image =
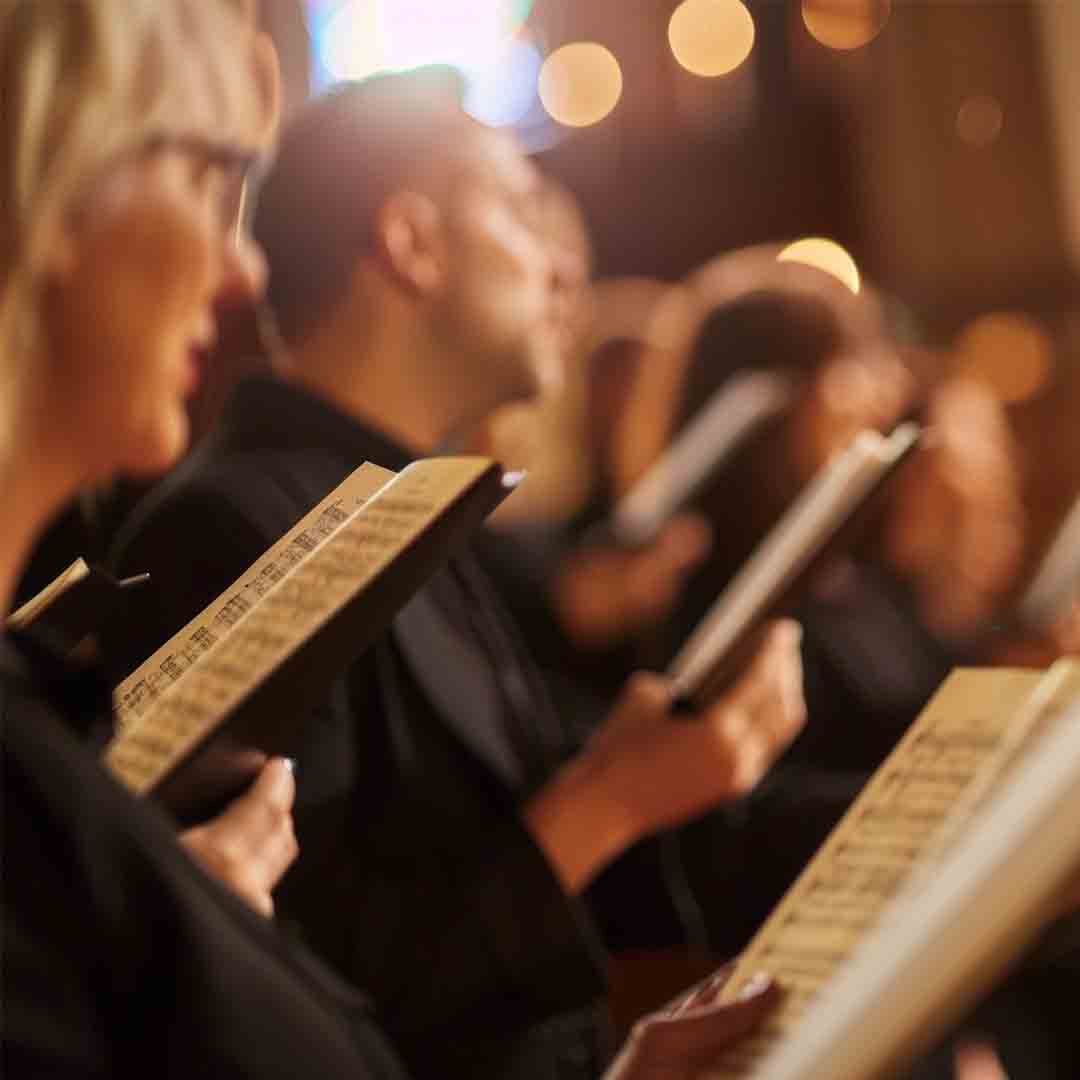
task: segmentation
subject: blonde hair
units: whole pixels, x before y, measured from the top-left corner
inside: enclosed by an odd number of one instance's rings
[[[40,348],[39,304],[47,263],[60,226],[111,160],[157,136],[203,134],[215,142],[238,140],[250,145],[253,131],[266,133],[266,108],[253,67],[250,4],[236,0],[0,0],[0,271],[0,357],[1,395],[18,369],[18,358]]]

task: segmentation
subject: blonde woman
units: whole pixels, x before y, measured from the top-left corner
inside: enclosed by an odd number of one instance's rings
[[[0,0],[0,490],[5,519],[0,535],[0,594],[7,603],[21,564],[51,513],[78,490],[121,471],[169,467],[187,443],[184,397],[191,389],[198,354],[214,341],[213,305],[226,291],[257,292],[263,277],[257,253],[235,235],[234,215],[239,176],[267,133],[267,94],[257,86],[258,51],[245,5],[218,0]],[[86,674],[76,676],[0,637],[0,714],[3,726],[3,1076],[396,1076],[397,1065],[363,1015],[363,1002],[285,944],[262,914],[202,872],[179,845],[168,823],[121,791],[65,729],[72,714],[108,702]],[[292,859],[288,818],[293,783],[281,762],[265,769],[249,800],[233,810],[254,817],[256,841],[274,846],[272,878]],[[224,828],[239,845],[220,867],[237,892],[257,860],[242,846],[253,825],[234,816],[186,838],[205,858],[223,855],[214,830]]]

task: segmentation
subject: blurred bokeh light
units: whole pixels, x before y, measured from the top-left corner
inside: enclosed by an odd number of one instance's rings
[[[683,0],[671,17],[668,32],[671,48],[679,64],[688,71],[698,76],[711,77],[726,75],[741,66],[751,54],[755,39],[755,24],[749,11],[740,0]]]
[[[331,79],[362,79],[390,66],[382,40],[377,0],[354,0],[342,4],[325,15],[324,19],[316,25],[317,34],[316,43],[318,58]]]
[[[539,80],[539,94],[545,108],[551,117],[559,123],[571,127],[583,127],[598,123],[611,113],[622,95],[623,81],[620,65],[610,50],[595,42],[575,42],[561,47],[549,56],[542,67]]]
[[[778,261],[791,261],[814,267],[835,277],[854,293],[860,293],[861,281],[859,271],[854,259],[842,246],[828,239],[815,237],[802,239],[786,247],[778,256]]]
[[[533,0],[341,0],[337,3],[324,3],[312,11],[318,82],[324,84],[346,79],[361,79],[380,72],[405,70],[434,62],[458,67],[466,81],[466,109],[483,122],[497,126],[516,123],[537,105],[537,85],[542,58],[536,43],[519,31],[531,9]]]
[[[884,28],[891,14],[891,0],[803,0],[802,7],[803,22],[811,36],[821,44],[831,49],[845,51],[861,48],[875,39]]]
[[[1019,403],[1037,396],[1052,379],[1054,347],[1049,333],[1039,321],[1025,314],[1013,312],[995,312],[978,317],[958,337],[954,352],[956,374],[984,383],[1003,403]]]
[[[467,88],[464,104],[467,111],[479,121],[492,126],[506,126],[518,124],[538,105],[538,85],[543,58],[537,45],[527,37],[518,37],[505,44],[494,62],[482,68],[466,72]]]

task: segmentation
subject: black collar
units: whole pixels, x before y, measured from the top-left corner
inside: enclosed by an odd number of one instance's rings
[[[259,375],[242,381],[235,389],[224,409],[218,441],[231,452],[263,450],[328,450],[355,466],[369,461],[398,472],[417,457],[378,429],[343,413],[328,401],[291,383]]]

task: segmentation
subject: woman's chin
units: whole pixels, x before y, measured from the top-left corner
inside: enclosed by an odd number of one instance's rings
[[[124,474],[144,479],[155,478],[167,472],[179,462],[188,448],[190,428],[186,415],[182,414],[138,442],[140,444],[124,455],[119,471]]]

